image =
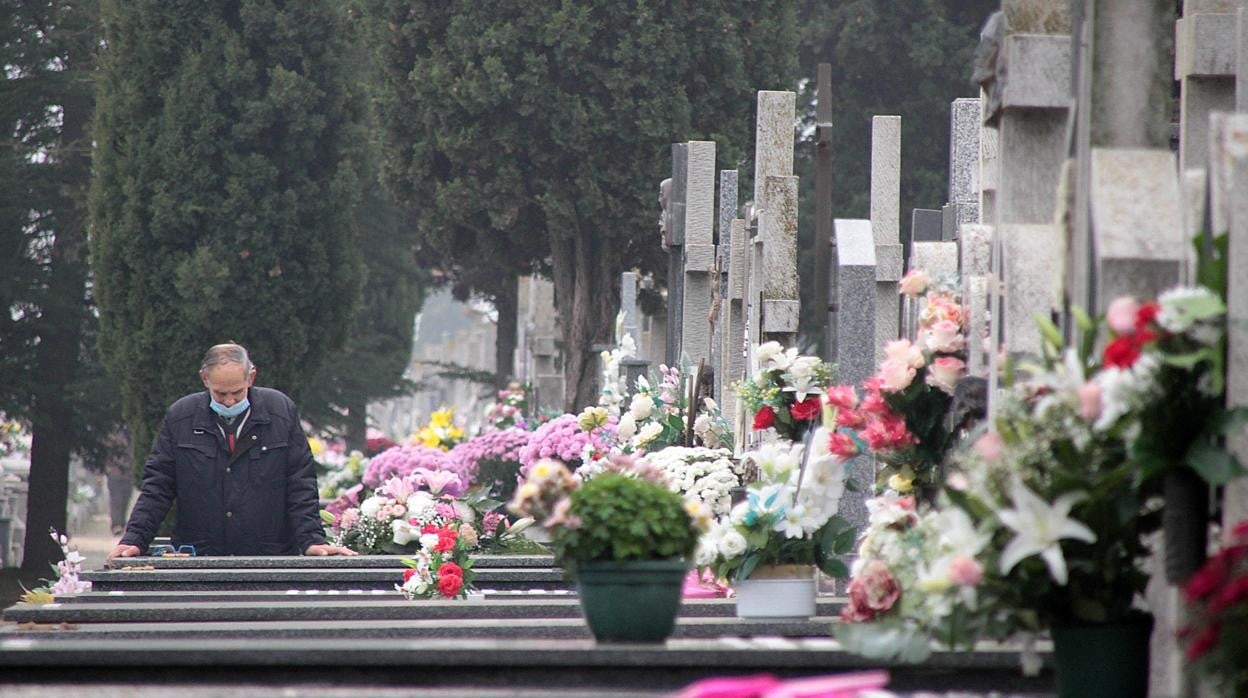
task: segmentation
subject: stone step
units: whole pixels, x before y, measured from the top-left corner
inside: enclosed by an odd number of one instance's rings
[[[293,589],[391,589],[402,580],[401,569],[375,568],[340,568],[330,569],[306,568],[274,569],[270,568],[240,569],[145,569],[138,567],[128,567],[123,569],[90,571],[82,573],[81,578],[92,583],[96,591],[133,590],[161,591],[284,590]],[[477,572],[475,585],[497,589],[522,588],[570,589],[573,585],[559,568],[487,568]]]
[[[57,597],[57,603],[70,604],[117,603],[123,601],[149,603],[155,602],[174,603],[186,601],[224,603],[243,601],[262,601],[272,603],[304,601],[310,598],[328,597],[343,600],[386,599],[403,599],[402,593],[392,589],[293,589],[281,591],[257,590],[187,591],[135,591],[119,590],[61,595]],[[503,590],[484,588],[477,591],[488,600],[539,600],[545,598],[563,598],[576,596],[575,589],[509,589]]]
[[[144,623],[0,623],[0,640],[26,638],[58,640],[81,639],[294,638],[337,638],[342,639],[377,638],[415,639],[422,638],[496,638],[587,639],[592,636],[583,619],[578,618],[510,618],[504,623],[495,618],[416,620],[371,620],[365,623],[347,624],[341,621],[190,622]],[[673,638],[698,638],[775,636],[780,637],[826,637],[835,619],[831,617],[782,620],[745,620],[732,617],[690,617],[679,619]]]
[[[517,618],[580,618],[580,602],[574,598],[520,599],[502,601],[489,599],[408,601],[402,598],[345,600],[341,598],[318,597],[285,603],[258,601],[225,603],[193,601],[144,603],[125,600],[95,603],[57,603],[38,605],[20,603],[4,610],[3,620],[11,622],[61,623],[182,622],[234,622],[316,620],[353,621],[438,619],[497,619],[501,624]],[[735,602],[727,599],[689,599],[682,602],[680,617],[735,617]],[[832,617],[839,613],[843,600],[835,597],[821,597],[817,603],[817,616]]]
[[[126,682],[137,686],[162,683],[279,684],[293,686],[351,681],[361,696],[373,685],[472,686],[476,688],[546,688],[552,691],[617,686],[649,690],[675,690],[705,677],[765,673],[783,676],[809,676],[879,667],[877,663],[846,653],[830,638],[795,639],[772,637],[669,640],[665,645],[597,645],[587,640],[412,639],[359,638],[346,643],[337,638],[77,639],[55,640],[25,637],[0,639],[0,685],[11,682],[64,681],[69,666],[77,682]],[[986,645],[972,653],[936,652],[921,666],[893,667],[890,688],[900,690],[995,690],[1005,692],[1051,692],[1053,676],[1048,671],[1036,677],[1020,676],[1018,649]]]
[[[404,565],[399,561],[405,556],[393,555],[361,555],[352,557],[336,556],[245,556],[149,557],[115,558],[108,567],[115,569],[134,567],[154,567],[158,569],[297,569],[314,568],[318,569],[369,568],[404,569]],[[553,555],[508,555],[483,554],[471,556],[475,569],[498,568],[556,568]]]

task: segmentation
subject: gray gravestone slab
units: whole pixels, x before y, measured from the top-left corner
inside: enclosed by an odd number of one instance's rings
[[[1003,327],[1005,334],[1005,343],[1010,353],[1039,356],[1041,351],[1041,337],[1035,322],[1036,314],[1050,319],[1061,307],[1062,271],[1065,261],[1065,242],[1061,227],[1049,225],[1017,225],[1003,226],[1001,235],[1004,291]]]
[[[672,159],[672,173],[665,239],[665,244],[669,254],[666,324],[666,341],[664,363],[670,366],[678,365],[681,353],[682,329],[684,269],[683,253],[686,198],[688,143],[675,143],[671,145]]]
[[[719,305],[717,321],[712,331],[712,366],[715,371],[714,397],[722,406],[725,395],[731,392],[731,383],[726,377],[730,375],[729,359],[724,353],[727,340],[729,309],[728,288],[731,258],[732,224],[738,214],[738,174],[736,170],[720,170],[719,177],[718,222],[716,244],[716,255],[719,273],[718,301]]]
[[[656,645],[600,645],[587,640],[530,640],[522,643],[498,639],[361,639],[345,644],[333,638],[258,639],[254,638],[142,640],[5,640],[0,646],[0,670],[4,682],[43,683],[65,681],[65,667],[73,667],[75,680],[111,681],[133,686],[163,684],[166,688],[189,684],[211,684],[218,690],[241,684],[285,685],[294,689],[340,684],[347,675],[351,690],[365,693],[377,686],[410,686],[417,676],[423,690],[442,685],[464,693],[466,684],[516,689],[538,687],[550,692],[591,687],[661,688],[673,692],[696,680],[716,676],[763,673],[786,676],[815,675],[874,667],[879,664],[847,653],[831,638],[728,637],[712,639],[675,639]],[[1033,692],[1051,690],[1051,673],[1024,679],[1018,672],[1021,649],[1017,646],[988,646],[975,653],[936,650],[922,666],[891,668],[888,686],[894,690],[1001,690]]]
[[[981,104],[979,98],[958,98],[951,103],[950,133],[949,199],[951,203],[968,204],[977,203],[980,192],[980,175],[979,171],[981,116]]]
[[[1248,114],[1239,114],[1228,119],[1226,126],[1227,138],[1222,142],[1230,162],[1231,176],[1231,203],[1229,235],[1230,247],[1227,273],[1228,283],[1228,367],[1227,402],[1230,407],[1248,407]],[[1227,485],[1223,498],[1223,523],[1229,527],[1248,517],[1248,478],[1241,478]],[[1248,463],[1248,429],[1242,428],[1228,440],[1228,445],[1242,462]]]
[[[1232,7],[1194,5],[1185,2],[1184,16],[1175,23],[1175,79],[1180,81],[1180,119],[1179,162],[1181,172],[1206,166],[1212,136],[1209,118],[1214,112],[1231,112],[1236,108],[1235,75],[1237,56],[1236,16]]]
[[[870,221],[858,219],[836,219],[834,223],[838,256],[837,337],[837,383],[858,386],[876,371],[877,332],[876,327],[877,294],[879,287],[876,271],[876,244]],[[868,520],[865,502],[874,485],[874,466],[870,456],[859,456],[850,463],[851,480],[858,486],[856,492],[846,492],[841,501],[838,513],[861,531]]]
[[[900,243],[899,218],[900,208],[901,134],[901,116],[873,116],[872,123],[871,177],[871,222],[875,245],[890,245]]]
[[[1236,76],[1236,111],[1241,113],[1248,112],[1248,8],[1242,8],[1237,11],[1237,37],[1236,41],[1237,53]]]
[[[711,275],[714,266],[715,176],[715,143],[708,141],[690,141],[687,146],[687,169],[684,238],[684,277],[681,351],[695,366],[702,360],[710,361],[711,336],[709,318],[712,298]]]
[[[968,224],[980,224],[980,217],[979,202],[954,203],[945,204],[941,209],[942,227],[942,241],[955,241],[962,226]]]
[[[621,272],[621,311],[623,315],[622,331],[624,335],[631,337],[639,351],[641,346],[638,324],[637,303],[637,274],[633,272]]]
[[[1187,240],[1193,240],[1205,229],[1208,197],[1208,172],[1204,168],[1183,172],[1180,181],[1180,192],[1182,207],[1183,230]],[[1187,278],[1190,279],[1196,268],[1196,251],[1194,246],[1188,246]]]
[[[943,229],[944,225],[942,210],[916,208],[912,209],[911,232],[910,238],[912,242],[925,241],[941,241],[944,237]]]
[[[1174,79],[1179,80],[1190,77],[1234,77],[1236,73],[1237,52],[1236,47],[1236,15],[1235,11],[1217,12],[1191,12],[1189,7],[1185,16],[1177,20],[1175,26],[1175,48]]]
[[[1183,276],[1183,267],[1188,257],[1186,250],[1188,243],[1184,236],[1174,154],[1161,150],[1094,148],[1092,152],[1091,217],[1099,270],[1096,276],[1098,288],[1098,310],[1103,310],[1113,298],[1124,295],[1140,298],[1150,298],[1179,282]]]
[[[445,619],[574,618],[581,614],[579,599],[554,595],[538,599],[501,600],[491,599],[443,600],[423,599],[408,601],[400,597],[383,599],[352,599],[326,594],[309,595],[301,602],[280,603],[252,602],[211,603],[188,601],[173,603],[153,603],[121,601],[112,603],[31,605],[20,603],[4,610],[3,618],[6,622],[67,623],[134,622],[230,622],[364,620]],[[735,617],[735,602],[730,599],[684,599],[681,604],[680,617]],[[839,613],[844,599],[821,595],[817,600],[817,616],[832,616]]]
[[[372,638],[414,639],[419,638],[540,639],[587,639],[591,637],[588,627],[582,618],[509,618],[504,624],[493,618],[467,619],[374,620],[362,624],[345,624],[340,621],[273,621],[240,623],[220,622],[136,623],[113,623],[79,624],[68,630],[58,624],[18,630],[0,627],[0,640],[18,638],[46,640],[95,639],[122,640],[142,639],[293,638],[338,638],[345,640]],[[672,638],[714,638],[724,636],[825,637],[835,616],[788,620],[783,619],[748,621],[729,616],[678,619]]]
[[[1004,46],[1009,72],[1003,95],[1003,107],[1010,108],[1066,109],[1070,99],[1070,37],[1065,34],[1017,34],[1006,37]]]
[[[1006,33],[1034,33],[1047,34],[1060,33],[1069,34],[1071,25],[1071,19],[1069,6],[1067,0],[1002,0],[1002,9],[1006,21]]]
[[[798,178],[794,176],[768,176],[764,189],[767,208],[763,213],[763,284],[761,290],[762,341],[778,341],[785,346],[795,346],[798,326],[797,232],[798,228]]]
[[[754,187],[753,200],[756,207],[765,209],[768,204],[764,188],[768,176],[789,176],[793,175],[795,106],[796,93],[786,91],[759,91],[757,95],[756,118]]]
[[[915,242],[912,247],[910,262],[910,270],[921,269],[925,270],[933,281],[952,285],[956,284],[958,276],[959,252],[959,246],[956,242]]]
[[[93,588],[99,591],[126,590],[237,590],[260,589],[281,590],[293,588],[314,589],[391,589],[402,574],[399,570],[377,569],[224,569],[142,570],[134,567],[121,570],[106,570],[83,572],[82,579],[93,582]],[[570,587],[561,569],[495,569],[481,569],[477,574],[477,585],[498,588],[539,588],[560,589]]]
[[[160,569],[349,569],[369,568],[406,569],[401,560],[406,556],[398,555],[359,555],[355,556],[204,556],[180,558],[176,557],[147,557],[115,558],[110,565],[113,570],[131,567],[153,567]],[[554,555],[500,555],[483,554],[472,556],[474,569],[497,568],[551,568],[555,566]]]
[[[999,130],[994,126],[982,125],[980,135],[980,173],[979,220],[984,223],[995,223],[997,209],[996,202],[999,180]]]

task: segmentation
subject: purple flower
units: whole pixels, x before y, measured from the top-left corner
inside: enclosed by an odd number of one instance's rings
[[[470,481],[475,481],[480,462],[489,460],[519,462],[521,450],[528,444],[531,434],[518,427],[484,433],[458,445],[449,452],[448,457],[454,470]]]
[[[615,429],[615,417],[607,425],[597,429],[592,437],[580,428],[577,415],[564,414],[544,424],[531,434],[528,444],[521,449],[519,457],[523,473],[533,463],[544,458],[551,458],[559,460],[574,468],[580,465],[585,445],[592,443],[597,449],[608,450],[600,434],[609,438]]]

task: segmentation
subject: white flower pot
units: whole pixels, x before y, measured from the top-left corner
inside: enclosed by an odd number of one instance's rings
[[[738,582],[735,588],[737,616],[741,618],[807,618],[816,615],[816,578],[814,568],[810,566],[786,565],[757,569],[749,579]]]

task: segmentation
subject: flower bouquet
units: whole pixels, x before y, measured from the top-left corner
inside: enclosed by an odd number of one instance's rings
[[[694,499],[705,504],[713,516],[721,516],[728,513],[732,505],[732,490],[741,487],[746,466],[733,460],[729,450],[700,447],[689,448],[673,446],[644,455],[642,460],[663,472],[669,489],[678,493],[687,500]]]
[[[605,408],[588,408],[580,415],[564,414],[543,424],[532,433],[527,444],[520,449],[519,457],[522,474],[526,475],[534,463],[546,459],[558,460],[573,468],[608,452],[614,441],[614,418],[609,416]],[[592,423],[586,415],[592,413]]]
[[[488,430],[504,430],[513,428],[528,429],[525,415],[529,408],[527,393],[524,387],[518,383],[512,382],[508,387],[497,392],[497,401],[490,404],[486,409],[484,415]]]
[[[746,456],[757,469],[759,479],[748,486],[746,498],[713,524],[699,542],[695,557],[698,567],[710,567],[716,576],[737,584],[748,579],[760,568],[781,565],[813,565],[832,577],[845,577],[849,572],[837,557],[851,551],[856,535],[851,525],[837,514],[847,478],[847,465],[827,450],[828,434],[821,427],[813,437],[808,455],[804,445],[780,441],[766,444]]]
[[[26,603],[37,604],[52,603],[57,595],[85,593],[91,590],[92,582],[80,580],[84,557],[75,549],[70,546],[68,536],[58,533],[53,527],[50,531],[51,538],[60,546],[64,559],[51,566],[55,576],[55,580],[43,579],[48,583],[32,590],[25,590],[20,600]]]
[[[405,478],[419,472],[423,479],[436,483],[437,490],[460,495],[466,488],[471,476],[463,470],[462,462],[451,459],[446,451],[421,445],[411,445],[394,447],[372,458],[365,467],[361,482],[367,488],[375,489],[394,477]]]
[[[756,345],[753,354],[756,369],[751,379],[737,384],[735,388],[740,399],[753,416],[752,428],[756,431],[772,429],[782,438],[792,441],[801,441],[806,432],[817,425],[822,412],[820,396],[834,377],[834,368],[817,357],[799,355],[797,348],[785,349],[776,341]]]
[[[528,444],[531,434],[517,426],[485,432],[458,445],[451,450],[448,457],[453,471],[467,474],[474,486],[485,488],[492,497],[505,501],[510,499],[517,485],[520,468],[520,451]]]
[[[1248,695],[1248,519],[1235,525],[1230,532],[1226,544],[1184,585],[1183,592],[1190,623],[1180,630],[1179,636],[1185,648],[1187,659],[1193,663],[1197,671],[1227,695],[1241,696]]]
[[[427,523],[422,526],[419,537],[420,548],[413,558],[404,558],[400,560],[409,568],[404,571],[402,584],[395,587],[407,598],[465,598],[474,590],[473,581],[475,577],[469,552],[476,545],[475,539],[465,534],[473,529],[448,523],[441,524]]]

